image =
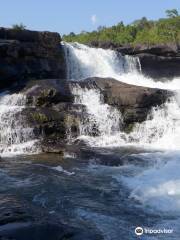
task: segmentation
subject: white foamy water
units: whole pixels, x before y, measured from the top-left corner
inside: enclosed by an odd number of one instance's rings
[[[26,98],[23,94],[10,94],[6,92],[0,95],[0,155],[3,156],[8,156],[12,155],[33,153],[37,151],[38,150],[37,143],[35,147],[35,145],[36,141],[33,133],[33,129],[27,126],[25,119],[21,115],[21,111],[25,108]]]
[[[140,145],[155,148],[171,150],[179,150],[180,148],[180,143],[179,139],[180,135],[180,108],[178,103],[175,97],[171,98],[170,102],[166,103],[162,106],[158,107],[152,109],[151,113],[148,116],[146,121],[140,124],[136,124],[133,131],[132,132],[128,137],[127,139],[131,139],[131,141],[132,141],[139,144]]]
[[[180,156],[180,152],[179,152],[150,153],[142,154],[138,154],[138,157],[144,159],[142,160],[150,162],[156,160],[156,164],[144,170],[137,173],[132,177],[125,177],[116,175],[115,178],[119,181],[124,183],[131,190],[130,199],[134,199],[145,207],[146,207],[150,210],[153,208],[165,212],[172,212],[180,214],[180,176],[179,172],[180,164],[179,158]]]
[[[58,167],[54,167],[50,168],[52,169],[65,174],[69,176],[71,176],[75,174],[75,172],[70,172],[62,168],[64,167],[60,166],[56,166]]]
[[[102,97],[99,90],[97,89],[91,89],[83,88],[83,89],[77,85],[77,86],[72,88],[73,95],[75,96],[75,103],[82,104],[86,106],[87,111],[88,115],[84,116],[84,120],[80,127],[81,129],[81,135],[89,135],[94,131],[98,130],[101,136],[110,136],[120,131],[121,116],[119,112],[114,108],[103,102]]]

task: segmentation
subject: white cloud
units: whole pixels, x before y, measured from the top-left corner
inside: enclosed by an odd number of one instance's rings
[[[95,14],[91,16],[91,20],[92,24],[96,24],[97,20],[97,16]]]

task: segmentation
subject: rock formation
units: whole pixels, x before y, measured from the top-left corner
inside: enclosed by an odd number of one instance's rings
[[[18,85],[22,84],[29,79],[56,78],[65,78],[65,63],[62,48],[60,44],[61,38],[58,33],[45,32],[41,32],[25,30],[16,30],[10,29],[0,28],[0,89],[12,86],[13,85]]]

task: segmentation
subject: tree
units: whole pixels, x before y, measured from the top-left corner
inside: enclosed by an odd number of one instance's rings
[[[180,16],[179,15],[178,10],[177,9],[173,9],[171,10],[166,10],[166,13],[167,17],[172,18]]]
[[[116,25],[119,27],[124,27],[124,25],[123,21],[120,22]]]
[[[99,32],[106,29],[106,27],[104,26],[98,26],[97,31]]]
[[[15,30],[22,31],[20,30],[25,30],[26,28],[26,26],[21,23],[20,24],[16,24],[12,25],[12,28]]]
[[[70,32],[69,36],[71,37],[75,37],[76,36],[74,32]]]

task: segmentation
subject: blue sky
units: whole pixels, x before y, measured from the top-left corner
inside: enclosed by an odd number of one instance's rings
[[[110,26],[119,22],[129,23],[144,16],[150,19],[157,19],[165,16],[165,10],[168,9],[177,8],[180,12],[180,0],[28,0],[30,1],[22,0],[5,0],[1,1],[0,12],[0,26],[10,27],[13,24],[22,22],[28,29],[56,31],[62,34],[73,32],[77,33],[84,30],[91,31],[95,29],[99,26]]]

